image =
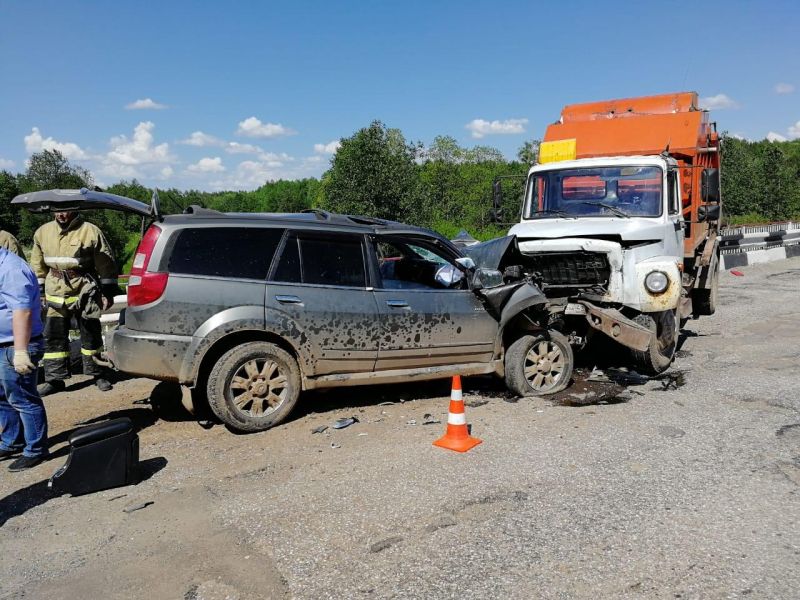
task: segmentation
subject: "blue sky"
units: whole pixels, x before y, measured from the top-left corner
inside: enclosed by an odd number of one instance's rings
[[[336,141],[377,119],[402,130],[408,140],[430,143],[436,135],[454,136],[463,146],[490,145],[511,158],[526,140],[538,138],[566,103],[695,89],[710,104],[719,128],[751,139],[800,137],[800,2],[605,3],[597,2],[351,2],[126,2],[0,1],[0,167],[21,172],[31,151],[58,147],[76,163],[89,168],[102,185],[136,177],[143,183],[163,187],[214,189],[253,188],[270,179],[318,176],[327,168]]]

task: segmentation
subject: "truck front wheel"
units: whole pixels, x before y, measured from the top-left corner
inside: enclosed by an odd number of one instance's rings
[[[633,359],[638,369],[645,373],[653,375],[661,373],[669,367],[674,358],[678,342],[680,324],[675,309],[656,313],[643,313],[636,316],[632,319],[655,333],[648,349],[644,351],[631,350]]]
[[[566,337],[557,331],[551,330],[546,333],[535,335],[524,335],[509,346],[505,355],[505,378],[508,389],[520,396],[547,395],[563,390],[571,380],[574,364],[574,359],[572,349]]]

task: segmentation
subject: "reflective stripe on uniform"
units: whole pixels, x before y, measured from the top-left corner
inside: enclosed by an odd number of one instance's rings
[[[46,352],[42,355],[44,360],[52,360],[65,358],[69,358],[70,354],[67,350],[66,352]]]
[[[78,296],[70,297],[60,297],[48,295],[46,293],[45,297],[46,301],[54,303],[64,305],[68,305],[73,304],[78,301]]]
[[[55,257],[45,256],[44,261],[46,265],[52,268],[63,268],[76,267],[80,265],[79,259],[72,257]]]
[[[99,354],[102,351],[99,349],[93,349],[93,350],[81,348],[81,354],[88,356]]]

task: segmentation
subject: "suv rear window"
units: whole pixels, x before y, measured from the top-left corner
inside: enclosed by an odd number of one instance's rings
[[[357,287],[366,287],[366,274],[361,236],[343,235],[322,236],[311,234],[292,234],[288,239],[272,279],[281,282]]]
[[[276,228],[253,228],[221,227],[219,228],[189,228],[181,230],[175,239],[168,263],[168,270],[172,273],[265,280],[274,254],[285,230]]]

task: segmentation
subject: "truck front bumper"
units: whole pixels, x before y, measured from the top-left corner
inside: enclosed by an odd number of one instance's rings
[[[607,335],[624,346],[643,352],[647,350],[656,334],[645,327],[626,317],[619,311],[615,309],[599,307],[587,301],[579,301],[587,310],[586,319],[591,327]]]

